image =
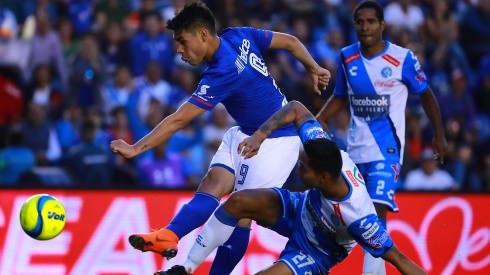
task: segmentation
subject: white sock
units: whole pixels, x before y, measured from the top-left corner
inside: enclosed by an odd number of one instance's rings
[[[364,251],[364,258],[363,275],[386,275],[385,262],[381,257],[377,258],[373,257],[369,252]]]
[[[206,258],[211,252],[219,246],[223,245],[227,241],[234,231],[235,227],[224,224],[218,220],[214,214],[213,214],[206,224],[204,226],[200,232],[193,245],[190,251],[186,260],[183,265],[187,270],[191,270],[193,273],[197,268]]]

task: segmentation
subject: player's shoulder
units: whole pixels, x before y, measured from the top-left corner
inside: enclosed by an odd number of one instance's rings
[[[391,42],[387,42],[388,44],[388,48],[386,52],[386,54],[393,56],[395,56],[401,58],[405,58],[410,51],[409,49],[398,45]]]
[[[347,56],[353,54],[360,53],[360,49],[359,44],[358,42],[346,46],[341,49],[341,53],[345,56]]]
[[[219,35],[221,37],[226,37],[240,35],[245,35],[249,33],[251,31],[255,29],[251,27],[243,26],[245,27],[229,27],[222,30]]]
[[[349,45],[342,48],[340,54],[341,59],[344,64],[346,64],[356,59],[361,58],[360,48],[359,43],[355,43],[350,45]]]

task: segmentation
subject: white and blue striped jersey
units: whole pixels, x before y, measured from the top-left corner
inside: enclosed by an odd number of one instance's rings
[[[405,141],[405,110],[408,93],[420,94],[426,91],[429,86],[425,75],[415,55],[408,49],[386,42],[385,50],[373,57],[367,58],[362,55],[359,43],[353,44],[342,49],[339,63],[339,67],[334,95],[341,97],[348,97],[350,103],[351,119],[347,150],[351,159],[356,163],[365,163],[383,160],[393,160],[402,164]]]
[[[220,45],[214,56],[212,61],[208,63],[208,68],[203,72],[201,80],[196,89],[188,101],[208,111],[221,102],[240,127],[241,131],[248,135],[252,134],[274,113],[287,103],[286,99],[279,89],[268,71],[263,58],[263,54],[270,45],[273,35],[272,31],[254,29],[249,27],[224,29],[220,35]],[[269,137],[292,136],[297,135],[296,129],[292,123],[273,132]]]
[[[380,223],[376,214],[374,206],[365,186],[363,179],[359,171],[346,152],[341,151],[343,163],[341,174],[349,185],[350,190],[348,195],[344,198],[340,200],[325,197],[316,189],[311,189],[305,192],[306,196],[301,214],[302,231],[301,234],[306,242],[312,243],[319,250],[330,258],[332,264],[339,262],[350,253],[357,243],[358,243],[371,254],[378,257],[384,254],[392,247],[393,243],[386,230]]]
[[[274,226],[274,230],[284,235],[284,230],[289,231],[285,227],[291,226],[289,240],[286,251],[293,247],[298,248],[311,257],[311,261],[322,267],[328,269],[344,259],[350,253],[357,243],[374,256],[379,257],[383,255],[393,246],[393,242],[386,230],[379,221],[372,201],[366,189],[363,177],[347,153],[341,150],[342,162],[341,174],[349,187],[349,193],[342,199],[327,198],[317,189],[310,189],[302,193],[295,193],[280,189],[274,189],[281,194],[284,205],[283,220]],[[320,124],[314,119],[301,124],[299,134],[304,144],[307,140],[327,137]],[[293,221],[287,220],[292,214],[287,212],[295,208],[297,213]],[[285,255],[284,261],[290,262]]]

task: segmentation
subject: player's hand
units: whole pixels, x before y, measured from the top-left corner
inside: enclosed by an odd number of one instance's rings
[[[134,150],[133,146],[132,146],[128,144],[123,140],[121,139],[117,139],[119,140],[113,140],[110,145],[110,147],[113,153],[118,154],[122,156],[127,158],[131,158],[135,156],[136,154],[135,150]]]
[[[263,140],[261,140],[258,136],[254,134],[254,135],[248,137],[243,140],[238,146],[238,154],[242,155],[245,159],[247,159],[257,155],[258,151]]]
[[[314,90],[317,94],[321,95],[322,94],[320,93],[326,89],[328,84],[331,77],[331,76],[330,72],[326,69],[319,66],[313,70],[309,73],[313,83],[313,86]]]
[[[444,135],[440,137],[434,137],[433,142],[432,140],[434,151],[434,158],[440,162],[442,165],[444,162],[444,158],[447,152],[448,148],[448,145],[445,137]]]

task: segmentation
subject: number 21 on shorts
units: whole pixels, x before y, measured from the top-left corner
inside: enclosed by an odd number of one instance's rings
[[[297,266],[298,269],[302,268],[308,265],[311,265],[315,263],[314,259],[305,254],[301,252],[300,253],[300,254],[293,257],[292,259],[293,263]],[[311,272],[305,272],[305,274],[303,275],[312,275]]]

